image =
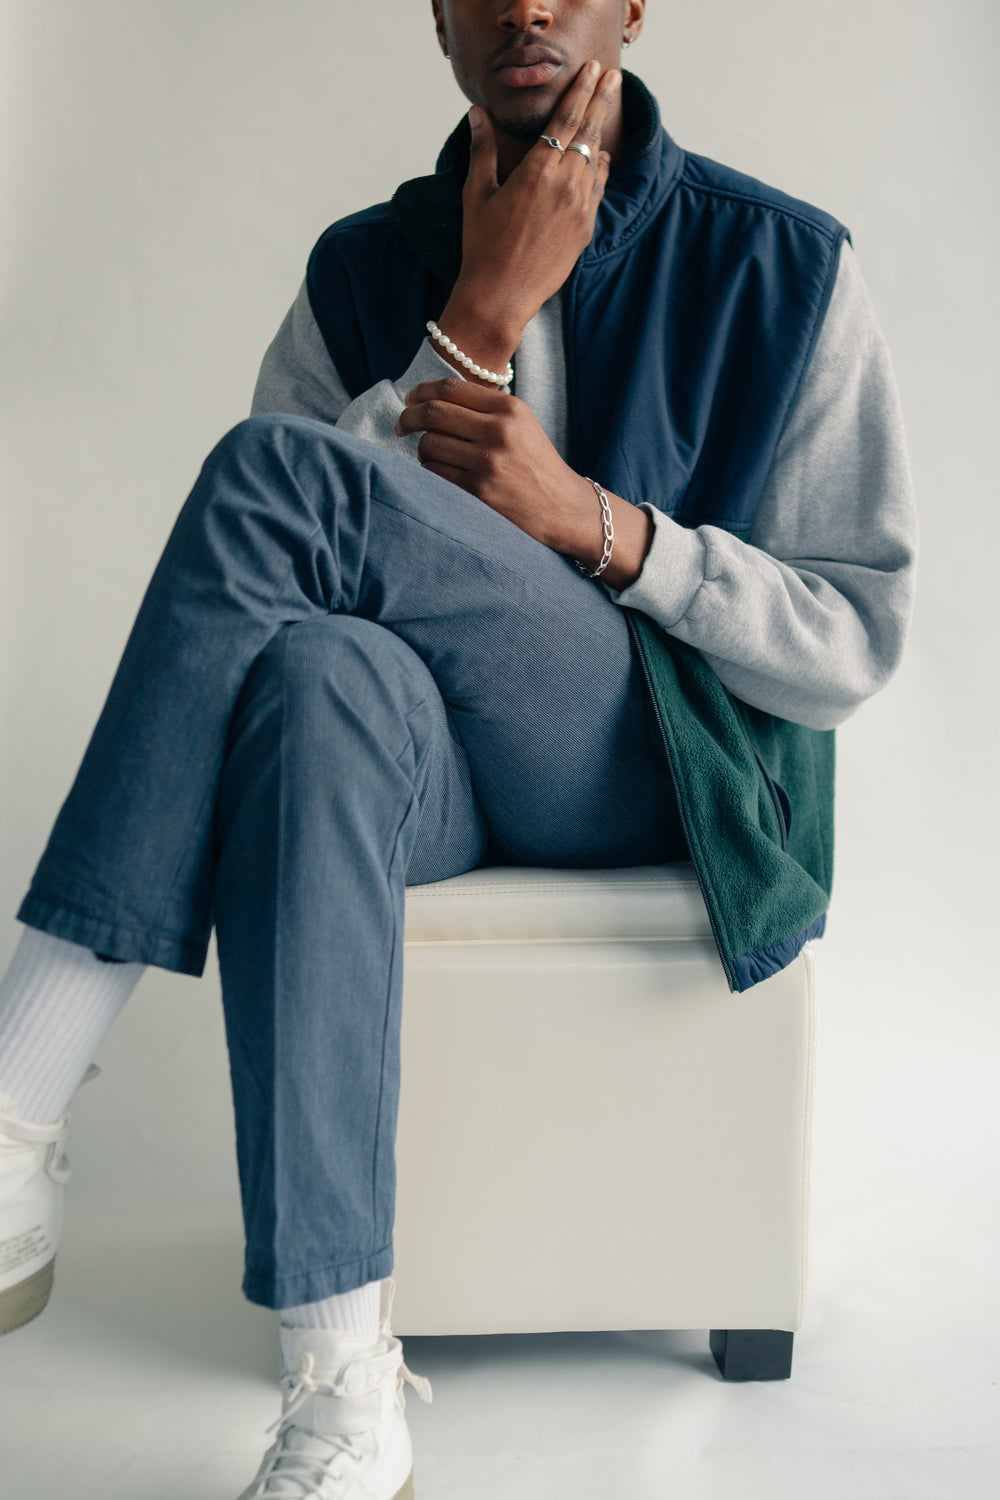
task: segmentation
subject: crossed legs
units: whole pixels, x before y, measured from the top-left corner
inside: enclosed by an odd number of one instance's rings
[[[305,419],[274,416],[241,423],[210,454],[157,567],[87,753],[19,914],[30,925],[116,957],[199,974],[213,921],[217,929],[248,1241],[245,1289],[252,1300],[283,1307],[350,1290],[390,1271],[404,884],[441,878],[486,862],[610,866],[684,858],[674,803],[623,613],[573,567],[476,500],[399,457]]]

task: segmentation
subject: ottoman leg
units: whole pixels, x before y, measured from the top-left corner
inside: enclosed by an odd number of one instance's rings
[[[723,1378],[727,1380],[753,1380],[788,1379],[791,1373],[793,1333],[781,1330],[710,1330],[710,1348]]]

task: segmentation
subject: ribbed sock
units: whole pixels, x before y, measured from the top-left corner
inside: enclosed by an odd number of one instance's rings
[[[93,1057],[146,968],[140,963],[104,962],[86,948],[26,926],[7,972],[0,982],[0,1094],[13,1102],[15,1118],[34,1123],[54,1123],[62,1118]],[[373,1281],[347,1293],[281,1310],[281,1321],[290,1327],[341,1329],[378,1338],[382,1283]]]
[[[61,1120],[91,1061],[145,969],[144,964],[101,962],[91,950],[26,926],[7,972],[0,982],[0,1094],[11,1101],[16,1119],[45,1124]]]
[[[381,1281],[372,1281],[357,1289],[321,1300],[281,1310],[281,1322],[288,1327],[323,1329],[337,1329],[369,1335],[373,1342],[378,1338]]]

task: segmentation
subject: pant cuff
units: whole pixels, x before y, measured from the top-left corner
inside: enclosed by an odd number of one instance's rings
[[[243,1283],[243,1291],[249,1301],[271,1308],[280,1309],[322,1300],[327,1297],[355,1290],[371,1281],[389,1276],[393,1268],[393,1251],[391,1242],[380,1250],[359,1260],[285,1277],[268,1276],[247,1268]]]
[[[29,891],[17,913],[17,920],[40,931],[126,962],[139,962],[199,978],[204,971],[208,948],[208,940],[183,939],[164,934],[151,936],[114,923],[91,917],[69,905]]]

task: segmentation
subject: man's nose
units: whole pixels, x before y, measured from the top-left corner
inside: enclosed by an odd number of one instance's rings
[[[511,0],[502,5],[498,19],[498,23],[502,28],[519,31],[526,31],[530,29],[544,29],[552,23],[553,17],[551,6],[526,0]]]

